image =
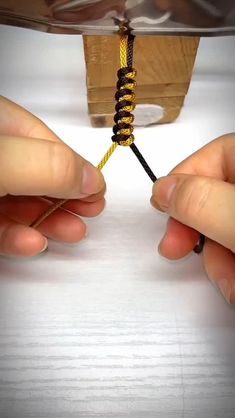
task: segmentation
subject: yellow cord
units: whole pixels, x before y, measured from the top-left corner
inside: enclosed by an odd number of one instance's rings
[[[127,67],[128,44],[128,36],[126,35],[120,35],[120,67],[123,68]],[[100,170],[102,170],[118,146],[118,143],[113,143],[98,165],[97,168]],[[128,145],[128,146],[133,142],[132,139],[132,132],[130,132],[130,137],[129,141],[124,141],[122,145]],[[124,96],[123,99],[127,100],[134,101],[135,97],[134,93],[130,96]],[[129,78],[133,78],[134,79],[136,75],[136,74],[135,70],[134,72],[128,74]],[[125,108],[123,109],[129,111],[134,111],[134,106],[130,106],[127,108],[129,109]],[[133,122],[133,118],[131,115],[130,119],[126,118],[126,122],[128,123],[132,123]],[[129,85],[131,86],[125,86],[125,88],[131,87],[129,88],[133,90],[133,85]]]
[[[118,146],[118,144],[117,143],[113,143],[100,162],[97,167],[100,170],[104,169],[103,168],[106,164]]]
[[[59,208],[63,206],[64,204],[68,202],[68,200],[67,199],[63,199],[56,202],[56,203],[49,207],[49,209],[45,212],[34,222],[30,225],[31,227],[36,228],[53,213]]]
[[[59,208],[61,208],[64,204],[68,202],[68,200],[66,199],[61,199],[54,204],[48,208],[48,210],[41,215],[36,221],[31,224],[31,227],[36,228],[53,213]],[[117,143],[113,143],[100,162],[97,167],[100,171],[101,171],[114,152],[118,146],[118,144]]]
[[[126,35],[120,35],[120,67],[123,68],[127,67],[127,63],[128,45],[128,36]],[[103,158],[100,162],[97,167],[98,169],[102,170],[105,165],[108,161],[118,146],[118,143],[113,143]],[[122,99],[129,100],[134,100],[134,94],[130,96],[126,96]],[[132,142],[130,138],[129,142],[127,141],[120,145],[130,145]],[[125,121],[128,123],[133,122],[133,118],[132,117],[128,119]],[[136,73],[131,73],[130,78],[135,77]],[[130,109],[123,109],[132,111],[134,107],[130,107]],[[132,89],[132,84],[131,87]]]
[[[121,35],[120,40],[120,64],[121,68],[123,68],[127,67],[127,59],[128,41],[128,36],[124,35]]]
[[[50,207],[49,208],[46,212],[41,215],[36,221],[31,224],[31,227],[36,228],[41,225],[41,223],[45,220],[55,211],[59,208],[61,207],[69,201],[66,199],[61,199]],[[128,36],[124,35],[120,35],[120,62],[121,68],[127,67],[127,62],[128,40]],[[102,170],[118,146],[118,143],[113,143],[100,162],[97,167],[100,170]],[[133,142],[131,139],[132,137],[125,143],[119,145],[129,145]],[[125,99],[129,99],[133,100],[134,96],[130,97],[126,97]],[[128,108],[129,111],[133,110],[133,108],[130,109]],[[131,120],[127,120],[128,123]],[[134,79],[134,75],[133,73],[133,77]]]

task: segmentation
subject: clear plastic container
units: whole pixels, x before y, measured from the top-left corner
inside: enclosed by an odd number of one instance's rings
[[[91,34],[104,35],[113,34],[118,31],[120,22],[127,21],[134,34],[149,35],[161,34],[170,35],[198,35],[203,36],[235,34],[235,0],[229,0],[30,0],[0,0],[0,23],[54,33],[75,34]]]

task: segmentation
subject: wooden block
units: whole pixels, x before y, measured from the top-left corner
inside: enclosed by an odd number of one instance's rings
[[[163,114],[160,120],[156,120],[156,123],[168,123],[174,121],[179,115],[183,105],[190,83],[195,60],[199,43],[199,38],[193,37],[159,37],[149,36],[147,37],[137,37],[135,45],[134,66],[137,71],[137,105],[147,104],[160,106],[163,110]],[[115,104],[114,95],[116,90],[117,72],[120,66],[119,59],[119,36],[84,36],[84,46],[87,75],[87,85],[88,107],[92,125],[96,127],[112,126]]]

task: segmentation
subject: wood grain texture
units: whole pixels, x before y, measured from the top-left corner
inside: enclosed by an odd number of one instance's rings
[[[162,105],[163,99],[169,99],[164,102],[165,108],[165,116],[159,123],[164,123],[171,122],[177,118],[183,105],[190,83],[195,60],[199,43],[199,38],[192,37],[188,38],[176,37],[151,37],[137,37],[135,49],[135,67],[138,73],[138,84],[136,92],[138,104],[145,103]],[[88,107],[91,120],[93,126],[110,126],[113,124],[114,100],[116,81],[116,74],[119,67],[119,38],[110,36],[106,37],[84,36],[84,46],[87,74]],[[175,106],[177,99],[179,104]],[[174,106],[174,112],[171,110]]]
[[[149,103],[158,105],[165,109],[165,113],[162,119],[161,118],[161,123],[169,123],[173,120],[177,118],[180,112],[184,102],[184,97],[181,96],[177,97],[163,97],[137,100],[137,104],[149,104]],[[88,107],[91,119],[93,126],[99,127],[106,126],[112,126],[113,122],[113,113],[110,113],[110,109],[113,105],[112,102],[105,102],[101,103],[90,103]]]

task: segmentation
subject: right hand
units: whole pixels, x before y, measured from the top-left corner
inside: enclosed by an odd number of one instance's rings
[[[47,238],[72,243],[82,240],[86,233],[86,226],[78,215],[91,217],[99,214],[104,209],[104,200],[105,184],[102,174],[87,161],[67,146],[44,124],[37,118],[19,106],[0,96],[0,247],[0,254],[22,256],[33,256],[44,250],[47,246]],[[36,230],[28,226],[37,218],[57,199],[72,199],[64,206],[68,211],[59,209],[51,215]]]
[[[152,204],[157,208],[167,213],[170,217],[166,234],[160,244],[160,253],[168,259],[180,259],[192,251],[199,237],[199,232],[207,237],[203,253],[204,265],[209,278],[219,287],[228,302],[235,303],[235,135],[226,135],[214,141],[207,145],[180,164],[168,175],[155,183],[153,190]]]

